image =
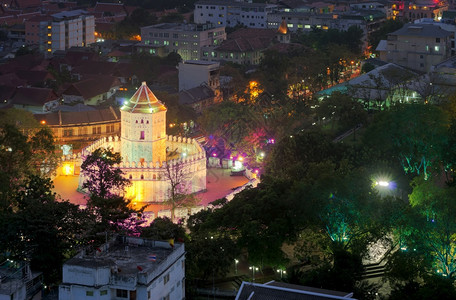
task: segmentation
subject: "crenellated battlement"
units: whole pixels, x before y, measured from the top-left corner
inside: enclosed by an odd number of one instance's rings
[[[172,166],[180,164],[184,164],[184,167],[191,164],[203,161],[206,162],[206,154],[204,150],[195,139],[177,136],[166,135],[166,139],[167,143],[165,144],[172,150],[176,150],[180,153],[186,153],[187,156],[161,163],[161,166],[159,162],[140,162],[122,161],[117,167],[124,169],[152,169],[161,170],[165,169],[167,164]],[[112,148],[114,152],[119,152],[120,146],[121,138],[117,136],[111,136],[99,139],[92,144],[84,148],[81,153],[64,156],[61,159],[62,162],[67,161],[81,160],[97,149],[100,148]]]

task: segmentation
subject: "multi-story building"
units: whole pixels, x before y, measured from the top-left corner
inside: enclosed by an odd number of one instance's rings
[[[59,288],[59,299],[65,300],[70,299],[185,299],[185,248],[183,243],[170,243],[162,241],[156,241],[133,237],[117,237],[117,239],[90,251],[86,250],[67,261],[63,266],[63,278]]]
[[[190,105],[197,113],[201,113],[205,109],[215,103],[221,101],[220,76],[220,62],[196,61],[185,61],[180,63],[178,67],[179,71],[179,103],[186,105]]]
[[[179,64],[178,68],[179,72],[179,91],[190,89],[204,84],[211,88],[211,89],[216,90],[220,88],[220,62],[195,61],[184,61]]]
[[[382,40],[376,50],[380,53],[380,59],[387,62],[391,62],[417,71],[428,72],[431,68],[431,66],[435,65],[449,58],[451,54],[451,42],[453,33],[442,29],[438,26],[423,24],[405,24],[401,29],[389,34],[386,41]]]
[[[165,56],[172,52],[176,52],[181,56],[183,60],[196,60],[200,59],[201,51],[201,47],[214,47],[221,44],[226,38],[225,26],[217,26],[210,24],[191,24],[161,23],[163,24],[154,25],[141,28],[141,42],[137,47],[140,52],[146,52],[154,55]]]
[[[202,59],[210,61],[227,61],[239,64],[250,65],[258,65],[263,57],[263,52],[273,45],[274,43],[278,43],[279,37],[283,34],[273,29],[242,28],[230,34],[228,39],[219,46],[214,49],[203,49]]]
[[[29,299],[41,299],[42,281],[42,274],[31,271],[29,264],[23,261],[17,261],[8,259],[0,263],[0,299],[16,300]]]
[[[277,11],[268,15],[268,28],[277,29],[282,22],[285,21],[290,32],[310,32],[315,28],[325,30],[332,29],[336,29],[341,31],[345,31],[352,26],[356,26],[363,30],[363,37],[364,47],[366,47],[368,38],[371,33],[377,30],[386,20],[386,16],[383,12],[376,10],[358,10],[360,11],[336,12],[325,14],[316,14],[309,12],[293,12]]]
[[[58,50],[65,50],[75,46],[85,46],[95,42],[95,27],[94,16],[88,14],[82,10],[74,10],[62,12],[48,16],[40,16],[32,18],[25,22],[25,34],[26,44],[33,45],[38,45],[40,51],[45,53],[50,54]]]
[[[415,1],[393,1],[392,7],[393,13],[393,17],[410,21],[412,21],[423,18],[431,18],[436,20],[440,20],[443,14],[443,12],[448,10],[448,4],[444,1],[422,0],[417,0]]]
[[[198,24],[212,23],[220,26],[233,27],[239,24],[252,28],[267,28],[267,15],[278,8],[278,6],[274,4],[256,3],[252,3],[233,1],[202,0],[195,3],[194,18],[194,22]]]

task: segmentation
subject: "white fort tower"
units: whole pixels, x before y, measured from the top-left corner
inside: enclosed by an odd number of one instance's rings
[[[127,190],[126,196],[136,202],[161,202],[169,198],[170,176],[176,177],[179,173],[182,188],[181,192],[194,193],[206,189],[206,157],[204,149],[193,139],[166,135],[166,107],[161,103],[147,86],[144,81],[134,95],[121,108],[121,137],[113,137],[100,139],[82,150],[82,159],[98,148],[111,148],[115,152],[120,152],[122,159],[120,167],[133,184]],[[84,181],[82,174],[79,179],[79,187]]]

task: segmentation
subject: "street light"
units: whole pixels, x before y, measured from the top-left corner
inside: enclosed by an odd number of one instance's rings
[[[239,262],[239,260],[235,259],[234,258],[235,264],[235,273],[237,276],[237,265]]]
[[[286,274],[286,270],[281,269],[277,269],[277,272],[280,273],[280,278],[283,278],[283,275]]]
[[[255,271],[258,271],[259,269],[258,267],[252,266],[248,268],[250,269],[248,270],[252,270],[252,282],[256,281],[255,280],[255,276],[254,278],[255,274]]]

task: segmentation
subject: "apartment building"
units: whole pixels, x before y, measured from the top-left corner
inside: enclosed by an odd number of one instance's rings
[[[93,15],[87,15],[87,11],[81,10],[75,10],[57,13],[49,16],[39,16],[31,18],[25,22],[25,40],[27,45],[38,45],[41,53],[51,54],[58,50],[66,50],[74,46],[86,46],[95,42],[95,20]]]
[[[393,18],[397,18],[402,19],[409,21],[414,21],[418,19],[425,18],[431,18],[436,20],[440,20],[442,18],[443,12],[448,10],[448,4],[444,1],[422,0],[417,0],[413,1],[392,1]]]
[[[437,64],[447,59],[451,56],[451,41],[454,34],[437,26],[425,24],[405,24],[404,27],[388,35],[387,39],[380,42],[377,50],[380,54],[380,59],[387,62],[391,62],[417,71],[428,72],[432,66]]]
[[[59,287],[59,300],[74,299],[185,299],[185,251],[184,244],[176,243],[172,245],[167,242],[149,240],[133,237],[118,237],[117,239],[90,251],[84,251],[67,261],[63,266],[63,280]]]
[[[360,11],[336,12],[325,14],[316,14],[309,12],[293,12],[277,11],[268,15],[267,27],[273,29],[277,29],[283,21],[285,21],[290,32],[310,32],[315,28],[325,30],[332,29],[336,29],[341,31],[345,31],[352,26],[356,26],[363,30],[363,50],[367,46],[367,42],[370,34],[379,29],[382,24],[386,21],[386,16],[383,12],[376,10],[358,10]]]
[[[196,60],[200,59],[202,47],[214,47],[220,45],[226,39],[225,26],[217,26],[210,24],[193,24],[161,23],[163,24],[154,25],[141,28],[141,43],[137,45],[138,51],[160,56],[165,56],[172,52],[176,52],[181,56],[183,60]]]
[[[212,23],[220,26],[233,27],[239,24],[252,28],[267,28],[267,15],[277,9],[278,9],[278,5],[261,3],[252,3],[231,1],[202,0],[195,3],[194,18],[194,22],[198,24]]]
[[[220,62],[196,61],[184,61],[179,64],[178,68],[179,72],[179,91],[185,90],[200,86],[204,84],[211,88],[211,89],[215,90],[220,88]]]

